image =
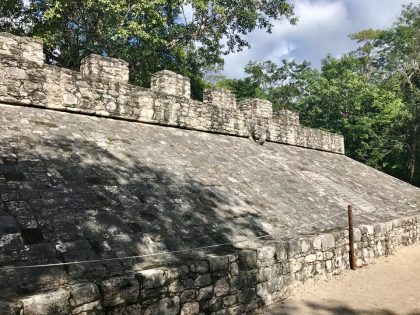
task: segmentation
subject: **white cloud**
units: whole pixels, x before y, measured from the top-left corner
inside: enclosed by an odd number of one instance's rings
[[[248,35],[247,38],[251,45],[251,49],[225,56],[225,74],[229,77],[244,77],[243,68],[250,60],[262,61],[269,59],[277,62],[284,58],[301,61],[307,59],[315,66],[319,66],[321,60],[328,52],[335,56],[339,56],[346,52],[356,48],[356,44],[348,38],[349,34],[368,28],[383,28],[391,26],[400,13],[402,4],[412,2],[420,4],[420,0],[295,0],[295,12],[299,18],[298,24],[293,26],[284,21],[276,22],[276,27],[271,35],[259,30]]]

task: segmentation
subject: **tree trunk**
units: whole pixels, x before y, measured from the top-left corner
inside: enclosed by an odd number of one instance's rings
[[[416,157],[417,143],[417,136],[419,127],[418,125],[414,127],[413,138],[413,142],[411,148],[410,158],[409,165],[409,183],[413,183],[415,171],[416,164],[416,160],[417,156]]]

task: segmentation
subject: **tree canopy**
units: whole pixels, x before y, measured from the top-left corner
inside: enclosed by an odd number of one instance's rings
[[[0,31],[7,31],[20,35],[29,35],[43,40],[48,62],[71,68],[77,68],[82,58],[92,53],[96,53],[124,59],[130,63],[131,81],[144,85],[148,84],[151,74],[159,70],[166,69],[173,70],[191,77],[194,87],[199,89],[202,84],[203,70],[213,65],[223,63],[221,56],[248,46],[245,35],[257,28],[271,32],[273,28],[273,21],[284,18],[292,23],[296,22],[292,5],[283,0],[103,0],[31,0],[27,3],[21,0],[3,0],[0,5]]]

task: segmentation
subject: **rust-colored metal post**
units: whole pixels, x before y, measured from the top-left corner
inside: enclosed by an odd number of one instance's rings
[[[354,233],[353,222],[352,205],[348,205],[348,211],[349,231],[349,257],[351,271],[356,269],[356,264],[354,248]]]

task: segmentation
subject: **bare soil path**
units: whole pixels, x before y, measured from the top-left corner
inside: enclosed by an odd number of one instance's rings
[[[311,280],[295,290],[291,297],[285,301],[274,305],[266,309],[266,315],[305,315],[309,314],[320,315],[392,315],[401,314],[420,315],[420,243],[404,248],[399,248],[395,255],[376,259],[373,264],[355,271],[345,271],[340,275],[326,281],[315,281]]]

